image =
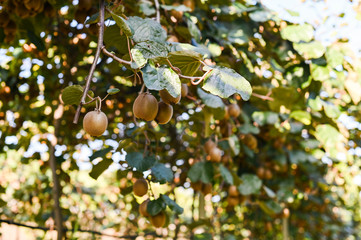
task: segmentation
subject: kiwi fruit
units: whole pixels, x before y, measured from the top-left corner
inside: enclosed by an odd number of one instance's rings
[[[161,212],[154,216],[152,216],[150,217],[150,221],[153,226],[157,228],[163,227],[165,224],[166,220],[166,216],[164,212],[162,210]]]
[[[182,98],[187,96],[188,94],[188,88],[187,84],[183,83],[181,85],[181,96]]]
[[[161,101],[161,102],[158,103],[158,112],[156,117],[156,121],[160,124],[164,124],[168,123],[171,119],[173,115],[173,109],[172,105],[165,103]]]
[[[170,104],[175,104],[179,103],[179,102],[181,98],[181,93],[178,97],[174,98],[166,89],[163,89],[159,91],[160,97],[162,98],[163,102]]]
[[[148,203],[150,200],[148,199],[144,201],[140,204],[139,208],[139,212],[142,216],[147,217],[149,217],[150,216],[148,212],[147,211],[147,207]]]
[[[104,113],[99,110],[93,110],[95,111],[91,111],[86,114],[83,120],[83,127],[85,131],[89,134],[93,136],[98,136],[102,135],[105,131],[108,125],[108,121],[107,117]]]
[[[216,143],[214,142],[210,139],[209,139],[205,142],[204,147],[205,151],[208,155],[210,153],[211,149],[215,148],[216,147]]]
[[[206,183],[208,184],[202,184],[202,188],[201,190],[204,195],[207,195],[211,193],[212,191],[212,184],[210,183]]]
[[[209,153],[210,157],[210,160],[213,162],[220,162],[222,157],[222,150],[217,147],[215,147],[211,149]]]
[[[228,190],[228,195],[231,197],[238,197],[239,195],[239,193],[236,186],[235,185],[231,185]]]
[[[191,186],[195,192],[203,190],[202,189],[202,182],[198,181],[199,182],[191,182]]]
[[[243,139],[244,144],[250,149],[252,150],[256,150],[258,145],[257,138],[255,137],[251,134],[246,134]]]
[[[239,106],[236,104],[230,104],[227,109],[228,111],[229,116],[236,118],[241,114],[241,110]]]
[[[147,195],[148,189],[148,184],[146,180],[142,178],[138,179],[137,179],[133,186],[133,193],[137,196],[141,197],[145,195],[146,193]]]
[[[157,115],[158,111],[158,102],[157,100],[152,94],[148,93],[140,93],[136,99],[133,104],[133,112],[135,116],[136,117],[147,121],[151,121],[154,120]]]
[[[240,202],[238,197],[234,197],[228,196],[226,200],[226,201],[228,204],[228,206],[233,207],[239,204]]]

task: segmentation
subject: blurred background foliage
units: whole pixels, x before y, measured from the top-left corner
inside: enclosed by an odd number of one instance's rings
[[[246,102],[237,94],[222,100],[201,90],[200,86],[193,86],[185,79],[181,80],[189,85],[189,94],[174,106],[174,115],[169,124],[159,125],[154,122],[134,124],[132,104],[140,89],[140,85],[133,86],[132,71],[109,58],[101,54],[90,88],[98,96],[105,97],[109,88],[118,88],[121,92],[106,99],[101,110],[108,115],[109,125],[104,136],[94,138],[86,134],[81,125],[72,123],[76,107],[62,104],[60,96],[64,87],[77,84],[83,86],[95,53],[97,38],[97,24],[84,24],[94,19],[98,9],[98,1],[92,1],[90,6],[81,4],[88,1],[45,0],[1,0],[0,31],[0,218],[50,227],[54,225],[53,201],[51,195],[53,184],[49,160],[53,154],[56,159],[61,188],[60,202],[65,226],[76,231],[67,233],[68,238],[80,239],[99,238],[88,233],[77,232],[78,228],[98,231],[113,230],[115,235],[145,236],[148,232],[164,238],[187,239],[284,239],[288,236],[292,239],[360,239],[360,202],[361,88],[361,71],[359,58],[348,48],[347,39],[341,39],[327,46],[314,39],[314,28],[309,24],[293,24],[283,20],[260,3],[248,0],[189,0],[179,1],[159,0],[160,22],[167,35],[167,41],[191,44],[194,50],[206,57],[205,64],[232,68],[251,83],[254,95]],[[148,150],[164,168],[144,172],[145,176],[151,174],[151,186],[156,198],[165,193],[185,209],[182,215],[168,208],[166,226],[162,229],[154,229],[146,218],[138,213],[139,204],[145,199],[132,195],[132,183],[143,174],[131,168],[126,153],[143,151],[146,140],[145,131],[152,142]],[[133,1],[123,0],[120,11],[125,15],[154,18],[157,10],[154,1]],[[114,21],[107,20],[106,25],[105,42],[119,57],[127,54],[126,41],[114,32]],[[224,153],[221,162],[210,162],[203,147],[208,137],[213,139]],[[227,118],[223,112],[232,104],[237,104],[242,110],[240,116]],[[46,238],[45,232],[37,231],[32,234],[40,239]],[[239,195],[233,196],[230,192],[230,186],[236,186]],[[108,163],[99,170],[99,162]],[[82,109],[82,116],[91,107]],[[151,92],[159,99],[158,91]],[[199,209],[203,202],[205,211]],[[269,97],[264,100],[257,95]]]

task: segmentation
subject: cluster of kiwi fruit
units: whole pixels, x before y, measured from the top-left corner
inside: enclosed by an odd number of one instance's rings
[[[188,88],[186,84],[182,84],[182,88],[180,96],[174,97],[165,89],[159,91],[159,94],[162,100],[158,102],[157,100],[151,93],[147,92],[140,93],[133,103],[133,112],[135,117],[143,120],[148,121],[156,120],[160,124],[164,124],[168,123],[171,119],[173,115],[173,109],[172,104],[176,104],[179,103],[180,99],[188,94]]]
[[[228,195],[226,201],[228,203],[228,207],[233,208],[238,205],[245,201],[245,197],[240,194],[236,186],[234,185],[230,185],[228,189]]]
[[[152,216],[148,213],[147,208],[148,204],[151,200],[147,199],[140,204],[139,209],[139,213],[143,216],[148,218],[148,216],[151,223],[154,227],[159,228],[164,226],[166,222],[166,215],[163,210],[157,214],[153,216]],[[133,194],[139,197],[142,197],[148,193],[148,184],[146,180],[142,178],[136,180],[133,186]]]
[[[17,17],[24,18],[32,17],[44,11],[44,15],[49,18],[54,17],[56,12],[52,5],[48,2],[43,0],[5,0],[0,1],[1,6],[3,7],[0,13],[0,27],[4,29],[5,37],[4,42],[9,43],[14,41],[17,29],[17,25],[16,25],[15,21],[10,18],[10,14],[15,14]]]

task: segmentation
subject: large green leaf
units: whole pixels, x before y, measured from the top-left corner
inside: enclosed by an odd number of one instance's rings
[[[314,135],[316,139],[320,141],[322,145],[325,149],[327,151],[330,153],[331,157],[335,157],[337,155],[337,151],[336,146],[339,142],[343,142],[344,141],[344,137],[343,136],[337,129],[332,126],[328,124],[317,125]]]
[[[201,98],[203,103],[207,106],[211,108],[222,108],[222,110],[225,106],[221,98],[212,94],[207,93],[202,90],[201,88],[197,88],[197,93],[200,98]]]
[[[166,204],[163,199],[163,198],[159,197],[161,198],[157,198],[159,199],[149,201],[147,205],[147,211],[151,216],[155,216],[156,215],[166,208]]]
[[[168,56],[168,58],[172,64],[173,66],[178,67],[183,75],[192,76],[197,72],[200,66],[202,58],[202,56],[200,53],[190,50],[185,50],[181,51],[178,51],[170,52]]]
[[[83,87],[79,85],[71,85],[73,86],[69,86],[64,89],[61,96],[63,102],[67,105],[77,105],[80,103],[83,92]],[[88,91],[88,93],[90,96],[94,96],[94,94],[92,91]],[[90,101],[90,97],[86,97],[86,102]]]
[[[325,53],[325,48],[320,41],[313,41],[312,42],[306,43],[294,43],[293,45],[296,51],[300,54],[307,59],[319,58],[320,57]]]
[[[152,174],[156,179],[157,181],[161,183],[170,182],[173,180],[173,173],[171,169],[166,167],[164,164],[160,163],[158,163],[153,167],[151,168]]]
[[[202,181],[204,183],[210,183],[212,180],[214,176],[214,172],[213,165],[209,162],[198,162],[192,166],[188,173],[188,176],[192,182]]]
[[[131,53],[133,60],[131,63],[131,68],[136,69],[138,69],[144,67],[147,63],[147,59],[145,59],[145,58],[140,50],[135,48],[132,48],[131,51]]]
[[[112,25],[112,26],[105,28],[104,35],[104,42],[107,48],[114,47],[117,49],[120,54],[124,54],[128,53],[127,40],[126,36],[124,35],[120,35],[120,28],[116,25]]]
[[[333,68],[343,64],[344,58],[344,56],[340,50],[336,49],[333,47],[328,47],[326,51],[326,55],[327,63],[329,66],[333,67]]]
[[[130,27],[132,30],[133,34],[132,38],[136,43],[148,41],[153,41],[162,42],[166,41],[167,35],[166,31],[164,30],[160,24],[153,20],[148,18],[144,19],[141,18],[136,16],[133,16],[128,18],[127,23]]]
[[[127,21],[123,18],[122,17],[117,15],[112,12],[111,11],[111,15],[113,19],[114,19],[116,23],[123,32],[124,33],[129,37],[131,37],[133,34],[131,29],[127,23]],[[119,33],[120,35],[120,32]]]
[[[109,147],[102,149],[93,153],[93,155],[88,159],[91,161],[99,157],[103,157],[109,152],[113,150],[113,148],[112,147]]]
[[[242,182],[238,187],[239,192],[243,195],[248,195],[256,193],[259,191],[262,185],[262,180],[257,177],[256,175],[250,174],[244,174],[241,176],[241,180]]]
[[[290,119],[291,118],[297,119],[296,120],[301,122],[306,125],[310,125],[311,123],[311,114],[308,112],[300,110],[295,110],[297,111],[293,111],[290,115]]]
[[[164,201],[170,208],[172,210],[177,214],[182,214],[184,210],[183,209],[183,208],[178,205],[175,201],[169,198],[169,196],[165,195],[163,195],[161,196]]]
[[[151,61],[142,69],[144,83],[145,83],[146,87],[151,90],[160,90],[165,89],[174,97],[176,97],[180,95],[181,91],[181,82],[177,73],[174,72],[170,67],[166,66],[161,66],[158,68],[155,67],[153,62]]]
[[[142,54],[144,58],[149,59],[159,57],[166,57],[168,54],[168,47],[165,43],[161,43],[152,41],[148,41],[146,42],[141,42],[135,45],[133,49],[138,49]]]
[[[310,67],[311,71],[311,75],[314,80],[320,81],[324,81],[329,79],[330,77],[330,72],[328,66],[324,66],[315,64],[311,64]]]
[[[250,83],[242,76],[232,69],[225,67],[215,67],[209,75],[205,80],[202,88],[207,91],[222,98],[227,98],[232,95],[236,93],[240,94],[243,100],[247,100],[251,97],[252,89]]]
[[[111,159],[105,158],[97,164],[93,166],[93,167],[90,173],[89,174],[93,179],[97,179],[113,162],[113,160]]]
[[[231,185],[233,185],[233,177],[229,170],[224,166],[222,165],[220,165],[220,172],[225,182]]]
[[[154,156],[143,157],[143,153],[137,152],[131,152],[126,154],[126,160],[130,167],[136,168],[137,171],[145,171],[150,169],[156,162],[156,160]]]
[[[313,38],[314,29],[313,28],[310,24],[304,24],[300,25],[290,25],[286,27],[281,30],[281,34],[282,38],[286,39],[292,42],[301,42],[299,41],[307,42],[311,41]]]

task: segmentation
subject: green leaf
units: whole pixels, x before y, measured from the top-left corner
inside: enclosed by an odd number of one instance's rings
[[[136,168],[137,171],[145,171],[150,169],[156,162],[156,160],[154,156],[143,157],[143,153],[137,152],[129,152],[131,153],[127,153],[126,158],[125,158],[130,167],[135,168]]]
[[[133,48],[132,47],[131,52],[133,60],[131,63],[131,68],[136,69],[138,69],[144,67],[147,63],[147,59],[145,59],[142,53],[139,49]]]
[[[194,76],[198,70],[201,64],[202,56],[203,55],[199,53],[191,50],[183,50],[181,51],[174,51],[169,53],[168,58],[170,62],[171,62],[173,66],[178,67],[183,75],[192,76]]]
[[[208,162],[198,162],[192,166],[188,173],[188,176],[192,182],[202,181],[204,183],[210,183],[212,180],[214,176],[214,171],[212,163]]]
[[[110,11],[112,17],[121,30],[129,37],[131,37],[133,34],[131,29],[127,23],[127,21],[123,18],[122,17],[117,15]],[[120,32],[119,33],[120,35]]]
[[[199,234],[195,234],[193,238],[191,239],[194,240],[210,240],[214,239],[211,233],[203,233]]]
[[[323,102],[324,112],[325,110],[326,115],[330,118],[334,118],[334,119],[338,118],[341,114],[341,112],[339,108],[335,105],[331,103]]]
[[[231,135],[228,139],[229,145],[233,155],[235,156],[239,155],[240,151],[240,147],[239,138],[235,135]]]
[[[171,169],[166,167],[164,164],[160,163],[157,164],[151,168],[152,174],[156,179],[158,182],[163,183],[168,182],[172,182],[173,178],[173,173]]]
[[[136,43],[148,41],[153,41],[162,42],[166,41],[167,35],[166,31],[164,30],[160,24],[153,20],[148,18],[144,19],[141,18],[136,16],[133,16],[128,18],[127,23],[130,27],[132,30],[133,34],[132,38]]]
[[[243,195],[248,195],[256,193],[259,191],[262,185],[262,180],[257,177],[256,175],[250,174],[244,174],[241,176],[241,180],[242,182],[238,187],[239,192]]]
[[[141,42],[135,45],[133,49],[138,49],[142,54],[145,59],[149,59],[159,57],[167,57],[168,53],[168,47],[165,43],[161,43],[152,41],[148,41],[146,42]]]
[[[344,141],[344,137],[343,136],[337,129],[332,126],[328,124],[321,124],[316,127],[316,131],[314,132],[314,136],[315,136],[317,140],[319,140],[325,149],[326,151],[330,153],[331,157],[335,157],[338,151],[337,152],[336,146],[339,142],[343,142]]]
[[[320,57],[325,53],[325,48],[320,41],[312,41],[312,42],[306,43],[293,43],[293,46],[298,53],[307,59],[319,58]]]
[[[258,203],[263,211],[267,214],[270,215],[272,215],[280,213],[282,211],[282,207],[277,203],[274,201],[270,200],[263,202],[265,201],[258,202]]]
[[[310,125],[311,123],[311,114],[308,112],[300,110],[295,110],[297,111],[293,111],[290,115],[290,118],[293,118],[298,121],[301,122],[306,125]]]
[[[201,38],[201,33],[199,29],[195,23],[190,19],[188,17],[187,22],[187,24],[189,32],[193,38],[197,41],[199,41]]]
[[[151,90],[160,90],[165,89],[174,97],[176,97],[180,95],[181,91],[181,82],[177,73],[175,73],[172,69],[167,66],[161,66],[158,68],[155,67],[153,62],[151,61],[142,69],[144,83],[145,83],[146,87]]]
[[[46,49],[43,40],[32,31],[28,30],[27,33],[29,40],[36,46],[39,51],[44,51]]]
[[[120,90],[117,88],[111,88],[107,90],[107,92],[109,95],[113,95],[119,92]]]
[[[159,199],[149,201],[147,205],[147,211],[151,216],[155,216],[156,215],[162,211],[166,208],[166,204],[163,199],[163,198],[159,197],[161,198],[157,198]]]
[[[275,198],[276,197],[276,193],[271,189],[265,186],[263,186],[263,188],[268,196],[271,198]]]
[[[270,11],[266,10],[262,10],[264,9],[256,11],[255,11],[249,14],[249,16],[253,21],[258,22],[265,22],[271,19],[272,19],[273,15]]]
[[[322,66],[315,64],[311,64],[310,68],[311,70],[311,75],[314,80],[319,81],[324,81],[329,79],[330,77],[330,72],[328,67],[326,66]]]
[[[344,60],[344,56],[341,51],[332,47],[328,47],[326,53],[327,64],[333,68],[334,68],[338,66],[343,64]]]
[[[174,10],[181,12],[187,12],[191,11],[191,9],[182,4],[180,5],[165,5],[161,4],[160,6],[165,10],[169,11]]]
[[[229,170],[223,165],[220,165],[220,171],[221,175],[226,183],[231,184],[229,185],[233,185],[233,177]]]
[[[105,158],[97,164],[93,166],[93,167],[90,173],[89,174],[92,178],[96,180],[113,162],[112,159],[109,159]]]
[[[64,88],[64,89],[61,96],[63,102],[67,105],[73,105],[73,104],[77,105],[80,103],[83,92],[83,87],[79,85],[74,85]],[[92,91],[88,91],[88,93],[90,96],[94,96],[94,94]],[[90,101],[90,99],[88,96],[86,99],[86,103],[88,101]]]
[[[175,201],[169,198],[169,196],[165,195],[163,195],[161,196],[164,201],[170,208],[172,210],[177,214],[182,214],[184,210],[183,208],[178,205]]]
[[[309,24],[305,23],[307,24],[297,25],[289,25],[281,30],[281,34],[282,38],[288,40],[292,42],[299,42],[303,41],[304,42],[308,42],[312,40],[313,38],[314,31],[313,27]]]
[[[266,125],[266,124],[273,125],[279,122],[279,117],[277,113],[269,111],[265,112],[261,112],[255,111],[252,115],[252,119],[261,126]]]
[[[236,93],[240,94],[243,100],[249,100],[250,96],[251,96],[252,90],[250,83],[243,77],[232,69],[224,67],[215,67],[209,75],[205,80],[202,88],[207,91],[222,98],[227,98],[232,95]]]
[[[113,150],[113,148],[111,147],[107,147],[107,148],[99,150],[99,151],[94,152],[92,156],[88,159],[91,161],[99,157],[103,157],[109,152]]]
[[[126,36],[124,35],[120,35],[120,28],[116,25],[112,25],[112,26],[105,28],[104,37],[104,42],[107,48],[114,47],[117,49],[120,54],[124,54],[128,53],[127,40]]]
[[[96,13],[91,16],[85,21],[85,24],[91,24],[98,23],[99,21],[99,12]],[[103,14],[105,14],[104,19],[108,19],[111,15],[108,11],[104,11],[106,12]]]
[[[201,98],[203,103],[207,106],[211,108],[222,108],[222,110],[225,106],[221,98],[212,94],[207,93],[202,90],[201,88],[197,88],[197,93],[200,98]]]

